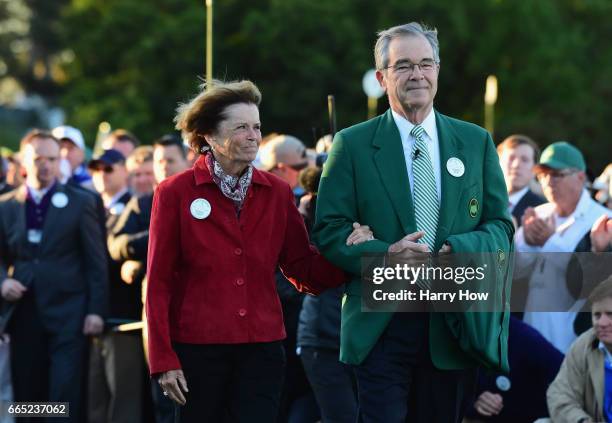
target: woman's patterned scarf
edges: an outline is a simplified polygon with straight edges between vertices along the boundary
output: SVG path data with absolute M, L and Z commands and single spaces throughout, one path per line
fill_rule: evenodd
M 239 178 L 228 174 L 224 171 L 218 161 L 214 157 L 211 151 L 206 153 L 205 160 L 206 165 L 215 183 L 220 189 L 225 196 L 233 201 L 237 212 L 240 211 L 244 203 L 249 187 L 251 184 L 253 172 L 253 166 L 249 165 Z

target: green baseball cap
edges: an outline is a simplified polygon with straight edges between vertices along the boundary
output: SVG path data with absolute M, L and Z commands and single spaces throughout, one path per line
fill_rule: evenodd
M 584 158 L 581 152 L 573 145 L 565 141 L 559 141 L 547 146 L 543 151 L 540 157 L 539 166 L 545 166 L 557 170 L 571 168 L 578 169 L 582 171 L 586 171 L 586 166 Z

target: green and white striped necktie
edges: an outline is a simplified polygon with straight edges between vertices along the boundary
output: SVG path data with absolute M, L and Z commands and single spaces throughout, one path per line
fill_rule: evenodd
M 416 140 L 412 150 L 413 163 L 412 161 L 414 207 L 417 229 L 425 232 L 425 236 L 418 241 L 427 244 L 431 252 L 433 252 L 435 241 L 439 215 L 439 204 L 436 186 L 436 182 L 432 163 L 427 145 L 424 139 L 425 131 L 421 125 L 415 125 L 409 134 Z

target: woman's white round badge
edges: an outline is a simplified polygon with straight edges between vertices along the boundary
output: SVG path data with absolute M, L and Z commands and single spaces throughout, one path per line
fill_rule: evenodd
M 452 158 L 449 158 L 446 164 L 447 169 L 450 174 L 455 177 L 460 177 L 464 174 L 465 170 L 465 167 L 463 163 L 460 159 L 455 157 L 450 157 Z
M 67 206 L 68 202 L 69 202 L 68 197 L 65 193 L 61 192 L 57 192 L 52 196 L 51 200 L 52 204 L 57 208 L 63 208 Z
M 190 211 L 193 217 L 200 220 L 207 218 L 211 212 L 211 205 L 207 200 L 202 198 L 198 198 L 192 202 L 190 207 Z

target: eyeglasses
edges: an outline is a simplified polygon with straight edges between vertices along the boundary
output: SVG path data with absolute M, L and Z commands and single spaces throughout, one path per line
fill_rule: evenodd
M 420 63 L 416 64 L 411 62 L 407 60 L 401 60 L 397 61 L 394 65 L 390 65 L 381 69 L 392 69 L 395 73 L 402 74 L 409 73 L 413 73 L 417 66 L 422 73 L 427 73 L 433 71 L 437 64 L 436 60 L 430 59 L 423 59 Z
M 570 169 L 564 169 L 566 170 L 544 171 L 538 172 L 535 177 L 540 181 L 550 178 L 556 180 L 561 179 L 574 174 L 578 173 L 578 170 Z

